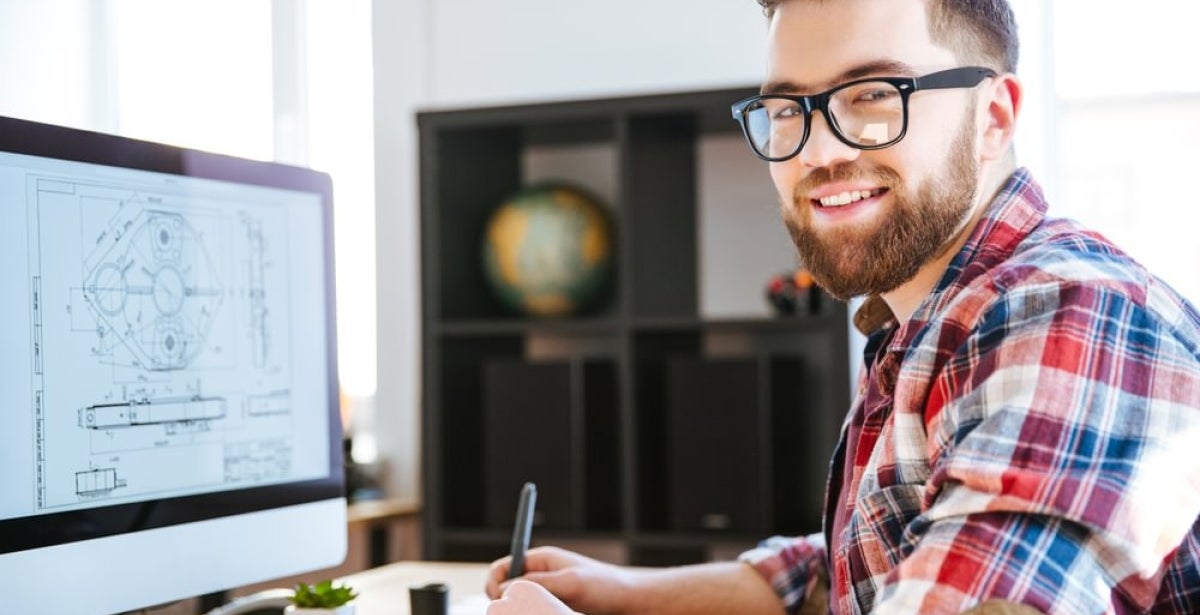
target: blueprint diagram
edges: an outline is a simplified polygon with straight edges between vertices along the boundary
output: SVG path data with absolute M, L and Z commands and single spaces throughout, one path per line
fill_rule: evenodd
M 29 174 L 26 193 L 31 242 L 30 281 L 33 292 L 34 399 L 37 508 L 43 510 L 247 486 L 289 479 L 293 468 L 295 426 L 291 403 L 293 372 L 288 345 L 291 325 L 288 226 L 283 205 L 266 200 L 233 201 L 226 195 L 160 185 Z
M 224 297 L 222 283 L 209 249 L 221 249 L 213 235 L 201 236 L 184 215 L 134 206 L 126 208 L 134 216 L 117 220 L 127 231 L 122 233 L 106 229 L 97 237 L 97 249 L 85 259 L 82 297 L 99 326 L 113 333 L 103 343 L 110 346 L 103 351 L 112 353 L 112 346 L 122 345 L 134 364 L 155 371 L 180 369 L 190 365 L 200 352 Z M 105 241 L 110 232 L 114 241 Z M 73 311 L 86 307 L 78 304 Z

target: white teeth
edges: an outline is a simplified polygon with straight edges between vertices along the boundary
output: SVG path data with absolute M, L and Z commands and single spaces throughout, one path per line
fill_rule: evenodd
M 881 191 L 849 191 L 838 194 L 822 197 L 819 201 L 822 206 L 831 207 L 843 206 L 878 194 Z

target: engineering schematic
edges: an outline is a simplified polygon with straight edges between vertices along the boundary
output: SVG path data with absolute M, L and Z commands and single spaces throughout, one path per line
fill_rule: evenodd
M 34 364 L 33 373 L 37 508 L 43 510 L 259 484 L 289 478 L 293 468 L 292 369 L 288 344 L 290 326 L 286 218 L 279 204 L 221 202 L 198 195 L 72 179 L 31 175 L 28 180 Z

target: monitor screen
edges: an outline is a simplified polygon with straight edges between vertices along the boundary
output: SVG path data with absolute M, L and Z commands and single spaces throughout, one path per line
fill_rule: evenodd
M 123 611 L 339 564 L 345 556 L 346 540 L 335 358 L 331 193 L 329 176 L 307 169 L 230 157 L 0 117 L 0 370 L 0 574 L 5 612 L 104 613 Z

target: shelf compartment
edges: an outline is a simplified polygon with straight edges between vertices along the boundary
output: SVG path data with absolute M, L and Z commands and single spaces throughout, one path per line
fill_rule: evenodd
M 847 355 L 843 344 L 845 320 L 830 316 L 823 327 L 787 327 L 770 323 L 739 327 L 732 321 L 711 328 L 705 324 L 653 332 L 639 331 L 634 337 L 638 479 L 637 532 L 722 536 L 819 532 L 827 464 L 849 399 Z
M 484 461 L 481 471 L 485 477 L 486 501 L 485 528 L 510 528 L 514 519 L 520 486 L 528 480 L 538 484 L 538 505 L 533 524 L 540 529 L 620 529 L 622 522 L 620 505 L 621 483 L 618 376 L 614 360 L 587 358 L 530 361 L 504 358 L 488 361 L 483 365 Z
M 667 379 L 668 525 L 671 530 L 681 532 L 753 533 L 767 531 L 769 511 L 764 434 L 761 415 L 762 370 L 757 359 L 712 359 L 694 356 L 679 356 L 669 359 Z
M 436 452 L 440 472 L 436 480 L 447 488 L 441 489 L 440 525 L 464 527 L 482 527 L 484 523 L 485 476 L 483 472 L 484 421 L 483 370 L 486 363 L 498 360 L 517 360 L 524 356 L 525 340 L 520 336 L 490 336 L 442 340 L 435 390 L 429 391 L 427 399 L 436 415 L 425 424 L 438 423 L 437 438 L 433 448 Z
M 670 361 L 677 356 L 700 356 L 702 337 L 697 329 L 688 329 L 638 334 L 633 339 L 634 443 L 634 464 L 638 469 L 636 477 L 636 517 L 633 521 L 634 531 L 663 531 L 668 527 L 670 508 L 667 488 L 669 472 L 666 444 L 669 436 L 667 417 Z
M 772 532 L 783 535 L 804 535 L 820 531 L 827 471 L 840 424 L 840 415 L 826 411 L 821 391 L 830 387 L 823 381 L 819 365 L 795 356 L 775 356 L 768 361 L 769 414 L 771 446 L 769 477 L 774 498 Z
M 423 233 L 437 237 L 437 251 L 425 253 L 426 291 L 437 296 L 434 313 L 442 319 L 519 318 L 519 314 L 498 300 L 485 276 L 482 258 L 482 247 L 487 222 L 495 208 L 523 187 L 552 180 L 574 184 L 596 195 L 615 220 L 618 215 L 616 124 L 613 120 L 595 117 L 561 118 L 550 117 L 523 124 L 478 124 L 436 114 L 421 117 L 422 126 L 428 126 L 422 136 L 422 150 L 428 162 L 422 166 L 422 199 L 434 205 L 423 209 Z M 615 308 L 615 285 L 588 312 L 594 314 L 611 313 Z M 613 246 L 614 260 L 620 248 Z
M 620 323 L 610 318 L 571 318 L 537 319 L 513 318 L 509 319 L 459 319 L 444 321 L 437 326 L 436 332 L 446 337 L 456 337 L 522 335 L 559 334 L 598 335 L 612 336 L 620 332 Z
M 510 538 L 501 541 L 477 543 L 472 542 L 464 543 L 450 540 L 446 540 L 439 545 L 440 557 L 434 557 L 435 560 L 455 562 L 490 562 L 510 554 Z
M 535 543 L 544 544 L 551 544 L 561 541 L 622 541 L 627 538 L 624 534 L 608 531 L 580 530 L 560 530 L 548 528 L 536 532 L 531 535 L 531 545 Z M 512 528 L 503 529 L 443 528 L 443 539 L 462 544 L 480 544 L 484 545 L 501 544 L 508 545 L 511 540 Z
M 665 567 L 692 564 L 707 561 L 708 548 L 702 543 L 688 545 L 653 545 L 635 544 L 630 546 L 630 563 L 635 566 L 656 567 Z
M 709 332 L 729 331 L 734 332 L 769 333 L 777 332 L 784 333 L 792 331 L 810 331 L 824 333 L 833 327 L 844 327 L 846 322 L 846 305 L 830 300 L 831 305 L 814 314 L 774 317 L 724 318 L 711 319 L 694 316 L 670 317 L 643 317 L 632 319 L 630 323 L 636 332 L 676 331 L 703 330 Z
M 583 389 L 579 403 L 583 405 L 584 485 L 581 495 L 583 503 L 583 526 L 589 530 L 619 530 L 624 526 L 623 507 L 623 469 L 621 461 L 623 442 L 620 426 L 620 385 L 617 364 L 611 361 L 590 360 L 583 362 Z
M 632 313 L 636 316 L 695 316 L 697 312 L 696 227 L 696 168 L 695 139 L 697 132 L 695 116 L 687 114 L 638 115 L 628 119 L 623 163 L 625 213 L 622 234 L 630 239 L 628 262 L 636 263 L 626 273 L 631 287 Z
M 627 548 L 628 538 L 625 534 L 605 531 L 567 531 L 544 529 L 535 531 L 531 536 L 530 546 L 553 545 L 568 549 L 594 558 L 615 563 L 629 563 Z M 485 530 L 446 528 L 441 535 L 449 561 L 475 561 L 488 562 L 508 554 L 511 538 L 511 528 L 504 530 Z
M 573 373 L 569 362 L 528 363 L 522 360 L 499 359 L 487 361 L 483 367 L 484 463 L 481 470 L 485 477 L 486 526 L 496 528 L 513 527 L 521 485 L 528 481 L 537 483 L 538 493 L 533 523 L 538 528 L 570 528 L 579 526 L 577 502 L 571 493 L 579 481 L 573 469 L 580 464 L 578 438 L 581 428 L 572 410 Z

